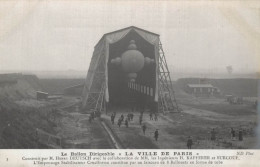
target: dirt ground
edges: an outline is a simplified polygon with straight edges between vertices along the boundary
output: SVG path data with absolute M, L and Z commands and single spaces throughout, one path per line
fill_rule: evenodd
M 24 100 L 18 101 L 13 105 L 1 103 L 2 114 L 2 118 L 6 118 L 2 122 L 4 129 L 1 129 L 1 134 L 0 138 L 2 142 L 1 148 L 72 148 L 99 149 L 115 148 L 108 133 L 101 123 L 102 120 L 111 131 L 116 140 L 123 148 L 138 149 L 185 149 L 188 136 L 192 136 L 193 144 L 192 148 L 197 149 L 219 149 L 223 148 L 234 149 L 240 149 L 255 148 L 256 140 L 255 128 L 257 124 L 257 115 L 256 110 L 250 104 L 234 105 L 229 104 L 223 99 L 206 98 L 208 99 L 186 97 L 178 100 L 183 111 L 179 113 L 173 113 L 159 114 L 158 121 L 150 120 L 148 110 L 143 114 L 143 122 L 147 127 L 146 134 L 143 134 L 139 119 L 140 112 L 134 112 L 134 120 L 129 122 L 128 129 L 123 123 L 121 127 L 117 127 L 117 121 L 122 113 L 125 117 L 130 111 L 126 109 L 120 109 L 116 111 L 115 125 L 112 125 L 110 119 L 111 112 L 103 113 L 100 119 L 97 118 L 90 123 L 88 119 L 90 115 L 77 112 L 77 107 L 72 106 L 79 101 L 76 97 L 64 97 L 60 100 L 51 102 L 41 102 L 34 100 Z M 217 131 L 216 141 L 210 141 L 210 132 L 213 128 Z M 238 141 L 238 130 L 243 129 L 243 141 Z M 236 132 L 236 138 L 232 141 L 230 130 L 231 126 Z M 34 135 L 37 128 L 43 134 L 40 140 Z M 154 130 L 159 129 L 159 139 L 155 142 L 154 135 Z M 53 137 L 54 141 L 53 145 L 48 144 L 47 141 L 49 136 Z M 11 121 L 11 127 L 7 126 Z M 7 108 L 14 105 L 16 107 Z M 8 140 L 11 138 L 16 140 Z
M 39 142 L 36 133 L 36 128 L 41 129 L 48 133 L 52 134 L 56 132 L 54 130 L 56 123 L 49 118 L 51 111 L 49 108 L 42 109 L 30 107 L 21 106 L 7 99 L 1 99 L 0 102 L 0 148 L 49 148 L 49 146 L 44 143 Z
M 256 141 L 255 129 L 257 120 L 256 111 L 252 106 L 244 104 L 245 105 L 231 105 L 226 103 L 224 99 L 215 99 L 184 99 L 184 104 L 186 105 L 181 104 L 182 112 L 178 113 L 168 113 L 165 115 L 160 114 L 158 121 L 150 120 L 149 113 L 145 111 L 143 118 L 143 122 L 147 127 L 146 135 L 143 135 L 141 127 L 139 124 L 139 112 L 135 112 L 134 120 L 130 122 L 129 126 L 127 129 L 124 124 L 119 128 L 116 124 L 119 117 L 122 113 L 126 118 L 127 112 L 117 111 L 115 125 L 112 125 L 110 121 L 110 113 L 107 115 L 103 115 L 103 118 L 119 139 L 125 148 L 150 148 L 173 149 L 183 149 L 187 148 L 186 143 L 189 135 L 193 141 L 192 148 L 199 149 L 208 149 L 206 148 L 217 149 L 225 148 L 234 149 L 241 149 L 254 148 Z M 210 131 L 214 128 L 217 133 L 216 137 L 216 141 L 210 141 Z M 243 141 L 238 141 L 238 130 L 243 129 Z M 155 142 L 154 135 L 154 131 L 159 128 L 159 140 Z M 236 138 L 231 140 L 231 126 L 236 132 Z
M 95 119 L 91 124 L 88 120 L 89 114 L 81 114 L 72 109 L 64 110 L 63 109 L 78 102 L 78 98 L 68 97 L 63 97 L 62 99 L 51 101 L 39 101 L 32 99 L 25 99 L 17 101 L 9 101 L 5 99 L 0 99 L 0 148 L 66 148 L 89 148 L 96 149 L 100 148 L 104 149 L 109 148 L 114 148 L 108 135 L 104 128 L 102 127 L 99 119 Z

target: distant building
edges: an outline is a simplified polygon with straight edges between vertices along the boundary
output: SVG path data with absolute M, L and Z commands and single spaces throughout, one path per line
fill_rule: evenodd
M 84 84 L 77 84 L 79 85 L 74 85 L 66 88 L 64 89 L 64 93 L 65 95 L 80 96 L 82 95 L 82 91 L 83 91 Z
M 212 96 L 219 95 L 220 93 L 219 89 L 218 88 L 213 86 L 210 84 L 187 84 L 186 88 L 186 92 L 187 92 L 194 95 L 199 96 Z
M 48 96 L 49 94 L 45 92 L 37 91 L 36 94 L 37 96 L 37 100 L 41 100 L 46 99 L 44 100 L 48 99 Z

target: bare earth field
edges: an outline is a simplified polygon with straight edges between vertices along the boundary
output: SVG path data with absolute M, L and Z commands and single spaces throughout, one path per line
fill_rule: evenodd
M 226 148 L 231 149 L 229 148 L 239 149 L 254 148 L 256 141 L 256 137 L 255 130 L 257 118 L 256 111 L 249 105 L 231 105 L 226 103 L 224 99 L 211 99 L 212 103 L 211 104 L 209 99 L 194 99 L 194 102 L 189 104 L 185 101 L 185 105 L 181 105 L 183 111 L 179 113 L 168 113 L 165 115 L 160 114 L 158 121 L 150 120 L 148 112 L 144 113 L 144 123 L 148 126 L 146 135 L 143 135 L 141 127 L 139 124 L 138 120 L 140 114 L 136 111 L 134 121 L 129 123 L 129 128 L 127 128 L 123 125 L 119 128 L 116 124 L 112 125 L 110 122 L 110 117 L 104 115 L 103 118 L 119 139 L 125 148 L 147 148 L 176 149 L 183 149 L 187 148 L 186 143 L 188 136 L 192 137 L 194 143 L 193 148 L 200 149 L 210 148 L 214 149 Z M 217 141 L 210 141 L 210 132 L 214 128 L 217 133 Z M 244 141 L 238 141 L 238 130 L 242 128 L 244 136 L 243 135 Z M 236 139 L 231 140 L 230 128 L 232 127 L 236 132 Z M 154 141 L 154 131 L 159 128 L 159 141 Z M 127 112 L 117 112 L 117 117 L 115 120 L 122 114 L 127 115 Z

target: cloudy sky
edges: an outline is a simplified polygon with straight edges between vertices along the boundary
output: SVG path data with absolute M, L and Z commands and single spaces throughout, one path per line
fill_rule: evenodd
M 156 33 L 160 34 L 161 39 L 168 63 L 175 71 L 185 71 L 204 70 L 220 72 L 225 72 L 228 65 L 232 65 L 234 72 L 253 72 L 260 71 L 260 5 L 259 1 L 249 1 L 245 2 L 233 1 L 213 1 L 187 1 L 183 2 L 177 1 L 123 1 L 66 1 L 59 0 L 51 1 L 47 0 L 31 1 L 0 1 L 0 70 L 8 70 L 25 71 L 29 70 L 60 71 L 73 69 L 87 71 L 94 47 L 103 34 L 133 25 Z

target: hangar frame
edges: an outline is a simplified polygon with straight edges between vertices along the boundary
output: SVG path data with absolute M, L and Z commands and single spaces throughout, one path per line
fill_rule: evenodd
M 95 111 L 100 112 L 106 111 L 106 102 L 109 102 L 109 98 L 108 85 L 107 81 L 108 79 L 108 72 L 107 65 L 109 54 L 108 52 L 109 48 L 109 44 L 114 43 L 122 39 L 130 32 L 134 31 L 140 35 L 144 39 L 153 45 L 155 49 L 156 75 L 156 82 L 154 102 L 158 102 L 158 107 L 157 111 L 164 113 L 168 111 L 179 111 L 178 105 L 174 94 L 173 87 L 171 79 L 169 70 L 167 64 L 161 42 L 160 43 L 159 35 L 136 27 L 132 26 L 120 30 L 105 34 L 103 36 L 95 47 L 84 86 L 82 97 L 82 108 L 83 112 Z
M 168 111 L 179 111 L 179 107 L 174 93 L 172 82 L 170 75 L 170 71 L 169 71 L 165 56 L 164 51 L 160 40 L 159 42 L 159 60 L 158 62 L 159 66 L 158 70 L 159 76 L 159 99 L 158 112 L 162 112 L 164 113 Z M 167 96 L 166 92 L 170 94 Z

